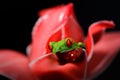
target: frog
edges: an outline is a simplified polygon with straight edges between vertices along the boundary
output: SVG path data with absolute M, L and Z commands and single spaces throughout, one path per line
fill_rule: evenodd
M 66 38 L 61 40 L 56 42 L 52 41 L 50 42 L 48 48 L 49 46 L 49 48 L 53 54 L 60 53 L 62 53 L 70 51 L 80 49 L 78 48 L 86 49 L 85 44 L 82 42 L 76 42 L 71 39 L 73 38 Z

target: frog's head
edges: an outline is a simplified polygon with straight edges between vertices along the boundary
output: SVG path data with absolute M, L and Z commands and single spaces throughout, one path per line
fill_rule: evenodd
M 71 38 L 67 38 L 62 40 L 61 40 L 57 42 L 50 42 L 49 45 L 49 49 L 51 50 L 53 54 L 58 53 L 62 53 L 70 51 L 75 50 L 81 47 L 84 48 L 85 48 L 85 46 L 82 42 L 78 42 L 78 43 L 73 41 Z

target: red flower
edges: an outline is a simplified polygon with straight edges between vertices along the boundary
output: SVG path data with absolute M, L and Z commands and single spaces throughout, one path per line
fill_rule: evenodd
M 88 30 L 88 34 L 85 38 L 84 36 L 82 28 L 81 28 L 76 19 L 73 10 L 73 4 L 69 3 L 71 4 L 65 5 L 63 5 L 47 9 L 44 10 L 39 13 L 40 17 L 39 19 L 36 23 L 33 30 L 32 35 L 32 41 L 30 45 L 28 46 L 27 50 L 28 56 L 24 55 L 19 52 L 11 50 L 0 50 L 0 74 L 9 78 L 17 80 L 76 80 L 89 79 L 94 77 L 101 73 L 106 68 L 116 55 L 120 47 L 120 42 L 119 44 L 120 38 L 120 32 L 110 32 L 108 33 L 104 32 L 106 28 L 114 28 L 115 24 L 111 21 L 104 20 L 96 22 L 91 25 L 90 26 Z M 55 55 L 51 54 L 49 50 L 48 49 L 48 43 L 51 41 L 58 41 L 67 37 L 71 37 L 75 42 L 81 41 L 85 43 L 86 47 L 86 53 L 83 54 L 86 56 L 84 56 L 82 61 L 75 63 L 77 62 L 62 64 L 64 65 L 59 64 L 59 63 Z

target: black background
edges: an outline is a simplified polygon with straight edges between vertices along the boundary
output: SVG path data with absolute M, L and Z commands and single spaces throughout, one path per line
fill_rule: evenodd
M 73 2 L 74 4 L 75 13 L 77 17 L 78 21 L 82 27 L 85 32 L 85 34 L 87 34 L 87 30 L 90 24 L 96 21 L 105 19 L 114 21 L 116 25 L 116 28 L 111 31 L 120 31 L 120 13 L 119 11 L 120 5 L 118 1 L 119 0 L 42 0 L 44 1 L 38 0 L 6 0 L 2 1 L 2 0 L 0 2 L 0 48 L 2 49 L 6 48 L 8 49 L 12 49 L 25 53 L 26 51 L 26 47 L 31 41 L 31 33 L 33 26 L 37 20 L 38 18 L 38 14 L 39 10 L 53 6 L 55 6 L 61 4 L 66 4 L 70 2 Z M 120 55 L 119 53 L 111 64 L 105 71 L 104 73 L 103 73 L 98 77 L 94 80 L 119 80 L 120 78 L 119 76 L 120 72 Z M 4 80 L 6 78 L 2 76 L 1 75 L 0 80 Z

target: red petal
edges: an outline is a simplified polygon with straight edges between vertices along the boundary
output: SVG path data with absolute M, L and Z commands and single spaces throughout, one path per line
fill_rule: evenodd
M 83 80 L 83 78 L 85 78 L 87 64 L 87 60 L 86 55 L 83 61 L 78 63 L 69 63 L 64 65 L 60 65 L 54 55 L 49 55 L 45 57 L 40 59 L 35 63 L 34 62 L 34 66 L 31 62 L 31 66 L 30 64 L 32 70 L 35 75 L 39 76 L 39 79 L 42 80 Z
M 60 5 L 56 6 L 42 10 L 37 14 L 40 16 L 42 16 L 46 14 L 52 13 L 59 9 L 60 8 L 65 7 L 63 5 Z
M 48 43 L 51 41 L 57 41 L 67 37 L 70 37 L 74 39 L 72 40 L 78 41 L 82 41 L 83 37 L 83 34 L 81 28 L 80 29 L 78 22 L 77 24 L 76 20 L 74 16 L 73 9 L 73 4 L 69 4 L 65 6 L 64 7 L 56 8 L 54 10 L 49 13 L 50 9 L 47 14 L 47 11 L 45 12 L 46 14 L 42 15 L 42 16 L 37 22 L 34 27 L 32 34 L 32 40 L 31 51 L 31 55 L 30 53 L 31 60 L 33 60 L 49 52 L 48 49 Z
M 33 77 L 28 67 L 28 60 L 26 56 L 22 55 L 23 54 L 15 51 L 7 50 L 0 50 L 0 74 L 9 78 L 16 80 L 33 80 Z
M 104 21 L 99 21 L 94 23 L 91 25 L 90 25 L 87 37 L 85 43 L 86 43 L 86 47 L 88 55 L 88 62 L 91 58 L 93 53 L 93 48 L 95 43 L 99 40 L 106 28 L 114 28 L 115 24 L 111 21 L 103 20 Z
M 94 52 L 93 56 L 90 61 L 88 65 L 88 78 L 92 78 L 96 76 L 105 70 L 106 68 L 111 62 L 117 54 L 118 50 L 120 50 L 120 32 L 113 32 L 105 34 L 104 34 L 100 41 L 94 46 Z

